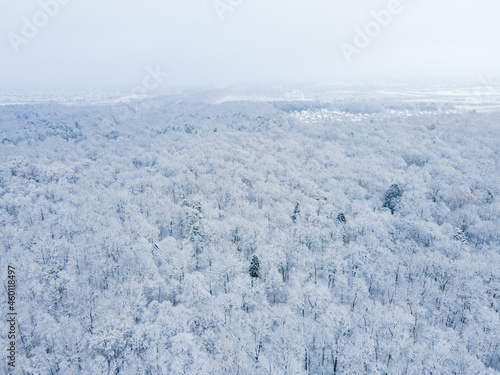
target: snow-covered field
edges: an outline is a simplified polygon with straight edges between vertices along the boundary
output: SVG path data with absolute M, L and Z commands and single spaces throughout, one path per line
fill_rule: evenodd
M 18 277 L 18 371 L 27 374 L 498 374 L 500 365 L 500 89 L 424 88 L 322 88 L 189 92 L 137 101 L 121 100 L 127 93 L 48 94 L 1 94 L 0 99 L 0 172 L 1 270 L 15 265 Z M 7 333 L 7 320 L 1 319 L 0 330 Z M 2 360 L 0 372 L 7 373 L 7 363 Z

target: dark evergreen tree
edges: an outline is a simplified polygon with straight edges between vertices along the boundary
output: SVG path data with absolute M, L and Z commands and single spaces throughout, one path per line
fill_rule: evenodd
M 342 212 L 340 213 L 339 213 L 337 217 L 337 221 L 343 224 L 347 223 L 346 222 L 346 218 L 344 213 Z
M 249 270 L 250 275 L 252 278 L 252 286 L 253 284 L 253 280 L 260 277 L 260 265 L 258 257 L 255 254 L 252 259 L 251 264 Z
M 491 203 L 495 200 L 495 197 L 492 191 L 490 190 L 488 190 L 486 199 L 486 203 L 490 204 Z
M 294 209 L 294 212 L 291 218 L 293 219 L 291 220 L 295 223 L 300 212 L 300 204 L 301 203 L 297 202 Z
M 403 194 L 403 192 L 401 188 L 400 188 L 398 184 L 392 184 L 385 194 L 383 207 L 385 208 L 389 208 L 391 212 L 393 215 L 396 209 L 396 208 L 400 201 Z

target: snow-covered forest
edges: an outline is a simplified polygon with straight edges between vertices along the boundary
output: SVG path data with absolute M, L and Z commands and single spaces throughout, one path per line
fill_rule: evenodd
M 44 103 L 0 106 L 0 236 L 2 276 L 9 264 L 17 268 L 18 350 L 16 374 L 495 374 L 500 371 L 500 110 L 462 110 L 452 103 L 421 101 L 409 102 L 388 98 L 270 101 L 205 100 L 212 94 L 187 93 L 113 104 L 71 105 Z M 12 371 L 2 360 L 0 373 Z M 7 332 L 7 323 L 2 316 L 1 333 Z

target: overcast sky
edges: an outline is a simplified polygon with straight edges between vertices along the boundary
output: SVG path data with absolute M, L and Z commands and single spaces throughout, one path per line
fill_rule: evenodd
M 160 66 L 162 71 L 169 72 L 168 85 L 217 86 L 241 84 L 384 82 L 411 82 L 429 80 L 473 81 L 480 76 L 500 76 L 500 0 L 401 0 L 399 8 L 387 0 L 104 0 L 72 0 L 58 9 L 50 8 L 49 16 L 37 0 L 0 0 L 0 83 L 3 87 L 29 84 L 95 87 L 138 84 L 147 73 L 146 68 Z M 355 42 L 356 28 L 363 30 L 367 28 L 372 35 L 368 46 Z M 398 13 L 393 13 L 389 22 L 376 21 L 374 14 L 392 7 Z M 38 30 L 26 25 L 26 18 Z M 219 15 L 214 8 L 214 3 L 219 5 Z

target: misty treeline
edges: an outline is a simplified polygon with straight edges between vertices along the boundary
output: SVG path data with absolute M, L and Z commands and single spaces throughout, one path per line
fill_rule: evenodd
M 496 374 L 500 369 L 500 193 L 498 113 L 420 114 L 415 107 L 405 107 L 414 117 L 389 116 L 382 102 L 373 101 L 374 113 L 361 122 L 342 118 L 305 123 L 293 116 L 295 103 L 230 103 L 212 105 L 182 97 L 108 106 L 60 106 L 55 104 L 10 106 L 0 108 L 1 150 L 0 178 L 1 266 L 3 276 L 9 263 L 18 268 L 18 373 L 26 374 Z M 297 109 L 315 112 L 337 103 L 299 103 Z M 0 329 L 6 333 L 6 322 L 2 319 Z M 1 372 L 9 373 L 4 359 Z

